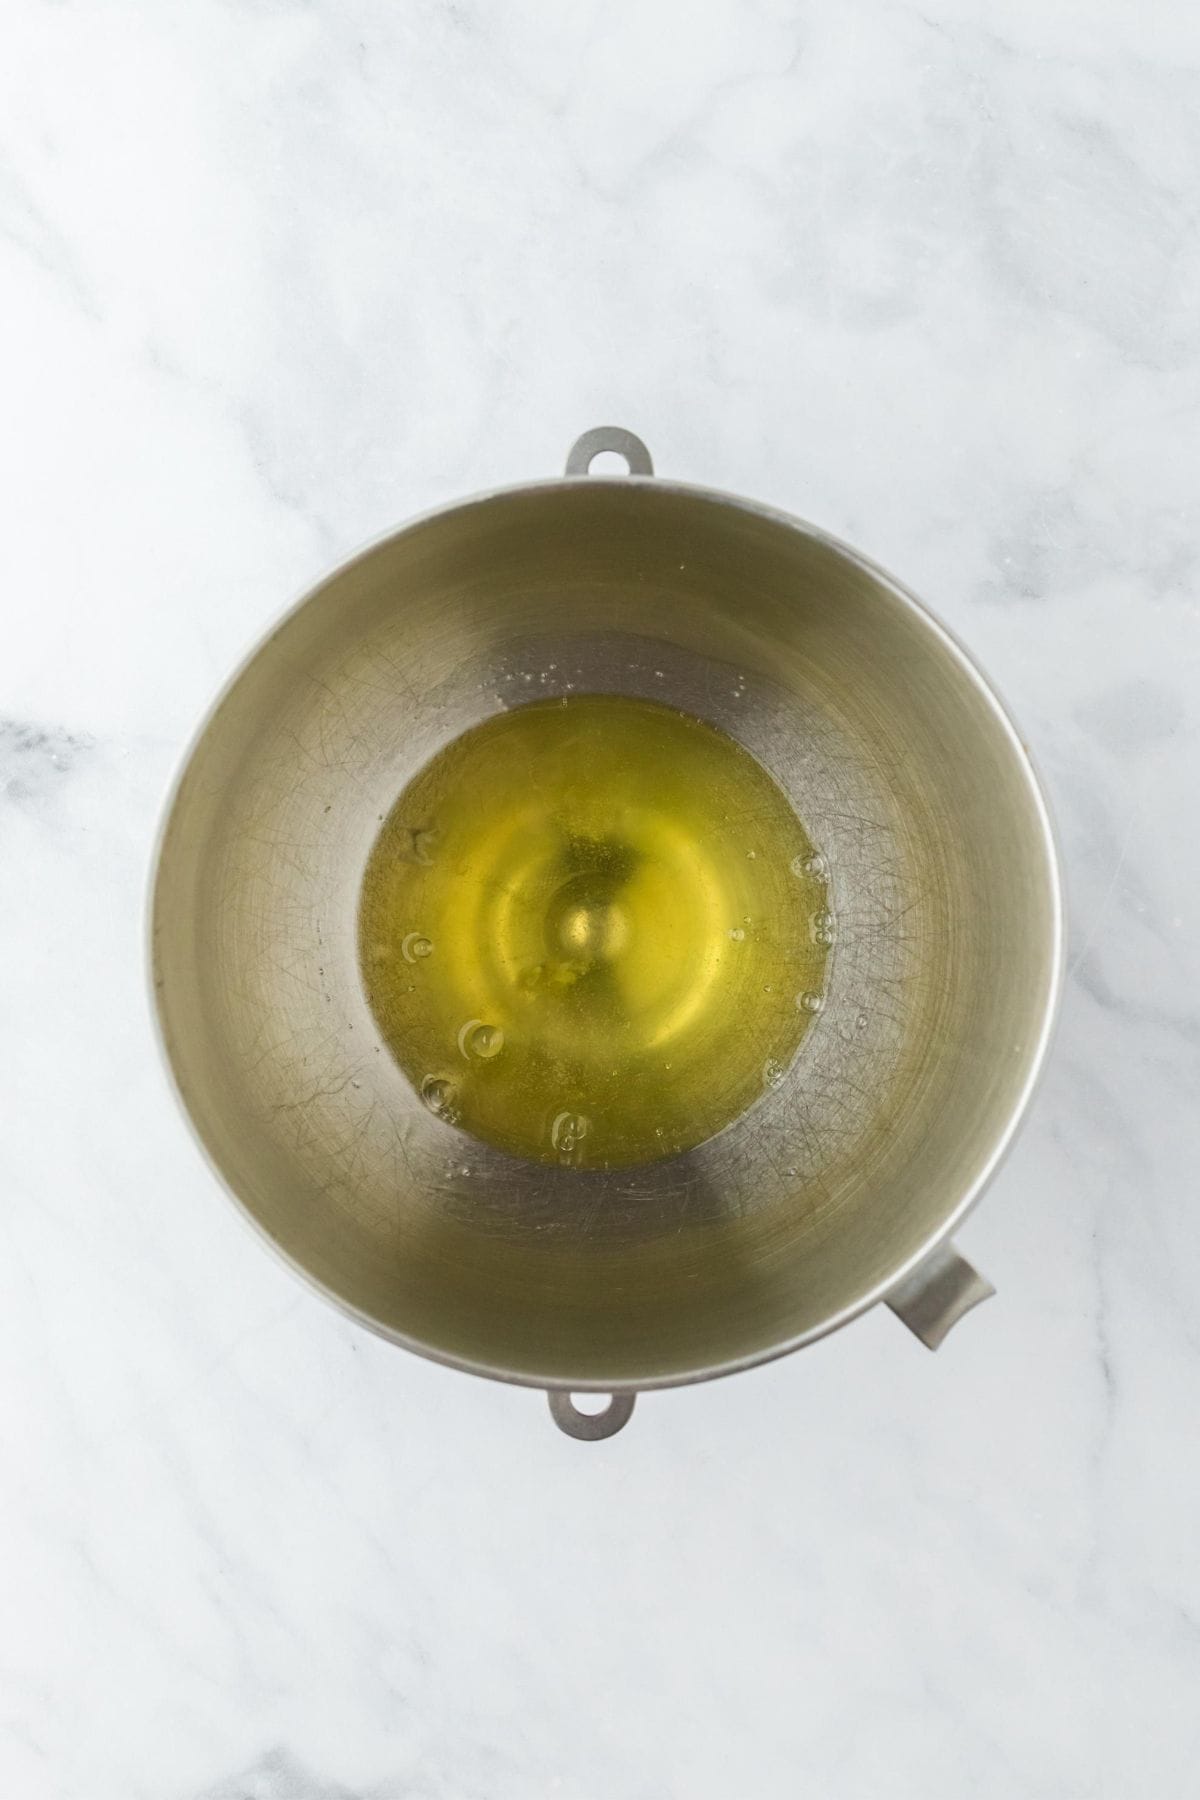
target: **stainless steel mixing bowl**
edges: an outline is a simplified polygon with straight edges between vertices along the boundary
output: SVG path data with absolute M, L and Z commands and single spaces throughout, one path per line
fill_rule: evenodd
M 161 1032 L 179 1094 L 210 1160 L 242 1208 L 291 1265 L 361 1322 L 400 1344 L 470 1371 L 549 1390 L 555 1419 L 575 1436 L 604 1437 L 626 1422 L 635 1392 L 725 1374 L 803 1346 L 883 1299 L 932 1347 L 967 1306 L 991 1291 L 948 1241 L 1011 1142 L 1045 1054 L 1059 983 L 1063 929 L 1059 872 L 1043 795 L 1011 722 L 966 653 L 911 595 L 854 551 L 770 508 L 653 476 L 647 449 L 627 431 L 587 432 L 569 456 L 566 477 L 467 499 L 407 525 L 344 564 L 289 613 L 235 676 L 193 744 L 164 824 L 152 902 L 153 968 Z M 534 1165 L 471 1140 L 423 1106 L 382 1044 L 360 980 L 355 931 L 360 879 L 381 818 L 409 779 L 441 746 L 530 688 L 539 694 L 600 691 L 664 699 L 723 728 L 748 748 L 783 787 L 828 862 L 837 932 L 824 1007 L 785 1080 L 725 1131 L 685 1155 L 612 1171 Z M 624 454 L 629 476 L 590 477 L 590 461 L 603 449 Z M 571 1390 L 613 1395 L 600 1415 L 576 1407 Z

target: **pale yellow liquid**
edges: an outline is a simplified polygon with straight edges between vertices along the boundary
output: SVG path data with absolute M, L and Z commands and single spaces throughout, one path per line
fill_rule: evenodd
M 381 829 L 365 871 L 360 910 L 360 960 L 366 992 L 382 1036 L 431 1111 L 505 1151 L 542 1161 L 596 1167 L 635 1163 L 689 1149 L 723 1129 L 783 1077 L 821 1006 L 825 965 L 833 932 L 824 865 L 782 791 L 747 752 L 713 727 L 664 705 L 599 694 L 536 703 L 495 717 L 448 745 L 406 788 Z

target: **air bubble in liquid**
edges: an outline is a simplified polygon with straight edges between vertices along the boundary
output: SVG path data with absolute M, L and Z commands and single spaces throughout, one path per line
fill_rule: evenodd
M 473 1018 L 463 1025 L 458 1034 L 459 1049 L 465 1057 L 489 1060 L 498 1055 L 504 1045 L 504 1034 L 500 1027 L 488 1024 Z
M 421 1098 L 430 1111 L 439 1117 L 450 1120 L 454 1119 L 454 1085 L 447 1079 L 430 1075 L 421 1084 Z
M 402 941 L 401 948 L 403 956 L 408 962 L 413 963 L 424 959 L 431 955 L 434 947 L 432 941 L 421 933 L 413 931 L 407 934 Z
M 815 852 L 807 855 L 796 857 L 790 865 L 793 873 L 799 876 L 806 876 L 812 879 L 823 882 L 828 879 L 828 865 L 824 856 Z
M 780 1085 L 784 1078 L 786 1072 L 782 1064 L 772 1058 L 766 1061 L 763 1068 L 763 1082 L 765 1086 L 774 1088 Z
M 550 1133 L 552 1147 L 566 1157 L 579 1149 L 590 1128 L 590 1123 L 585 1116 L 567 1111 L 562 1111 L 554 1118 Z
M 824 998 L 818 991 L 805 991 L 798 996 L 797 1005 L 801 1010 L 814 1015 L 822 1011 L 825 1003 Z
M 827 909 L 822 909 L 813 916 L 812 927 L 814 940 L 818 943 L 829 946 L 834 942 L 835 932 L 835 922 L 832 913 Z

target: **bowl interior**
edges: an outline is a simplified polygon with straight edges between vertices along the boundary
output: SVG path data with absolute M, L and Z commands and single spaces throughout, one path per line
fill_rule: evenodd
M 159 1015 L 174 1076 L 203 1144 L 235 1196 L 284 1255 L 367 1323 L 431 1355 L 516 1380 L 606 1387 L 664 1384 L 754 1361 L 820 1332 L 873 1297 L 968 1206 L 1010 1134 L 1039 1061 L 1053 1003 L 1060 929 L 1055 862 L 1041 799 L 1013 731 L 964 655 L 920 608 L 854 555 L 764 510 L 654 480 L 576 480 L 516 490 L 457 506 L 407 528 L 345 566 L 287 617 L 236 677 L 204 727 L 178 786 L 165 829 L 152 907 Z M 556 1169 L 487 1149 L 428 1112 L 381 1044 L 355 957 L 358 888 L 380 822 L 405 784 L 442 746 L 522 693 L 527 674 L 548 692 L 626 693 L 671 702 L 736 736 L 782 787 L 828 862 L 837 932 L 824 1008 L 786 1079 L 725 1131 L 684 1155 L 616 1170 Z

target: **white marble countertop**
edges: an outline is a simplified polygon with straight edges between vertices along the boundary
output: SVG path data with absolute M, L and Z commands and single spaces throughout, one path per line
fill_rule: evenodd
M 933 0 L 922 8 L 779 0 L 487 6 L 482 0 L 9 3 L 0 26 L 0 452 L 5 653 L 0 662 L 0 895 L 4 1112 L 0 1272 L 0 1791 L 16 1800 L 931 1800 L 1118 1800 L 1195 1794 L 1200 1776 L 1200 1275 L 1197 427 L 1200 423 L 1200 31 L 1192 8 L 1108 0 Z M 797 1357 L 723 1383 L 647 1398 L 621 1438 L 580 1447 L 552 1430 L 543 1399 L 423 1364 L 350 1325 L 265 1256 L 219 1196 L 165 1090 L 142 991 L 142 896 L 157 814 L 173 764 L 216 685 L 285 602 L 359 541 L 443 498 L 554 471 L 580 429 L 614 420 L 644 435 L 662 472 L 765 498 L 849 538 L 918 590 L 967 641 L 1012 704 L 1049 782 L 1073 904 L 1070 971 L 1056 1052 L 1024 1137 L 960 1241 L 1000 1290 L 933 1358 L 883 1310 Z

